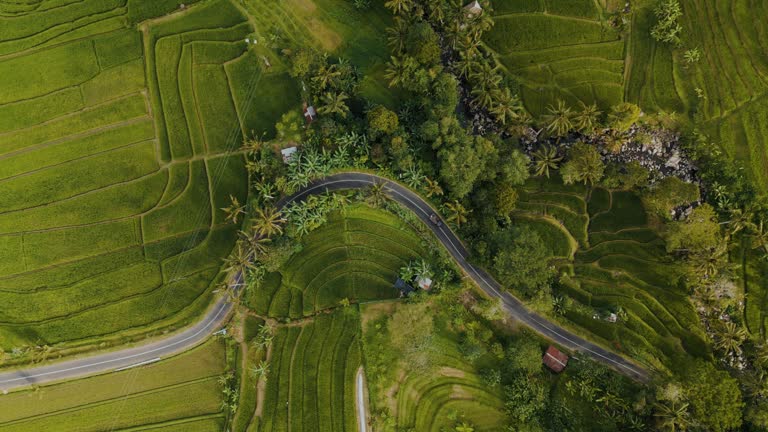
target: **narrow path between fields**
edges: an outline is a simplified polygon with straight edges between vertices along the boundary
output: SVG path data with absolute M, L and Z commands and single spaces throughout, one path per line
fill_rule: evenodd
M 280 209 L 293 202 L 300 201 L 311 195 L 338 190 L 364 189 L 376 184 L 382 184 L 389 197 L 410 210 L 429 228 L 465 274 L 482 290 L 489 296 L 501 299 L 505 311 L 513 318 L 526 325 L 541 335 L 570 350 L 581 353 L 633 379 L 646 382 L 651 378 L 649 372 L 629 359 L 578 336 L 546 318 L 528 309 L 520 300 L 509 293 L 484 270 L 469 262 L 469 254 L 457 235 L 443 223 L 436 225 L 430 221 L 430 216 L 439 214 L 428 202 L 405 186 L 391 180 L 372 174 L 357 172 L 347 172 L 332 175 L 316 181 L 297 193 L 281 200 L 276 206 Z M 184 330 L 146 344 L 106 353 L 96 353 L 82 358 L 0 373 L 0 392 L 35 385 L 113 371 L 120 368 L 136 367 L 149 360 L 166 357 L 191 349 L 204 341 L 227 321 L 233 308 L 227 296 L 220 296 L 199 322 Z M 237 272 L 230 280 L 230 284 L 236 289 L 243 285 L 243 275 Z
M 362 365 L 358 370 L 356 376 L 356 397 L 357 415 L 359 428 L 359 432 L 367 432 L 368 430 L 367 426 L 368 418 L 366 401 L 365 394 L 366 396 L 364 374 Z

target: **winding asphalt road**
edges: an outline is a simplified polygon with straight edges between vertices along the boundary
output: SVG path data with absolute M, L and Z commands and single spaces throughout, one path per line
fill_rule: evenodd
M 278 202 L 279 209 L 293 201 L 300 201 L 311 195 L 329 191 L 366 188 L 376 183 L 382 183 L 389 197 L 413 211 L 433 232 L 464 272 L 489 296 L 500 298 L 505 309 L 511 317 L 523 323 L 547 338 L 572 351 L 581 353 L 627 376 L 640 381 L 648 381 L 650 377 L 648 371 L 614 352 L 609 351 L 570 332 L 527 309 L 521 301 L 507 292 L 486 272 L 468 262 L 468 253 L 456 235 L 443 224 L 438 227 L 430 222 L 429 216 L 438 213 L 419 196 L 402 185 L 371 174 L 350 172 L 332 175 L 313 183 L 301 191 Z M 227 297 L 222 295 L 208 310 L 202 320 L 184 330 L 145 344 L 116 351 L 96 354 L 85 357 L 53 363 L 47 365 L 9 371 L 0 373 L 0 393 L 19 388 L 141 366 L 183 352 L 199 344 L 221 328 L 227 320 L 233 308 Z M 238 273 L 231 283 L 239 285 L 242 277 Z

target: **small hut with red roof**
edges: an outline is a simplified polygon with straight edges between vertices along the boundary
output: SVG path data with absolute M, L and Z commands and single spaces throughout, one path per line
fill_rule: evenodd
M 557 373 L 561 372 L 566 366 L 570 357 L 563 353 L 554 346 L 550 345 L 547 349 L 543 357 L 542 361 L 548 368 Z

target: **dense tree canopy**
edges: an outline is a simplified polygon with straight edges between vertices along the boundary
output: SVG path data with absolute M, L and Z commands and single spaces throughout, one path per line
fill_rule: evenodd
M 668 219 L 672 218 L 670 213 L 675 207 L 697 201 L 700 197 L 699 189 L 697 185 L 685 182 L 676 177 L 668 177 L 657 183 L 644 195 L 643 200 L 646 209 L 653 213 Z
M 594 146 L 581 142 L 577 142 L 571 149 L 569 153 L 569 160 L 561 167 L 561 174 L 565 183 L 570 184 L 580 181 L 586 184 L 593 185 L 602 179 L 605 170 L 605 166 L 599 153 Z
M 515 287 L 527 295 L 532 296 L 540 289 L 548 286 L 552 276 L 552 271 L 549 265 L 549 254 L 544 244 L 538 234 L 530 229 L 522 228 L 510 228 L 498 232 L 495 238 L 495 245 L 497 252 L 493 260 L 493 267 L 503 284 L 510 287 Z
M 703 204 L 692 211 L 690 215 L 683 221 L 673 222 L 668 225 L 668 232 L 666 238 L 668 251 L 682 250 L 692 254 L 699 254 L 717 247 L 721 243 L 720 227 L 717 221 L 717 216 L 713 208 L 707 204 Z
M 717 370 L 712 363 L 698 361 L 687 370 L 685 386 L 687 399 L 690 403 L 694 418 L 707 430 L 714 432 L 724 432 L 737 429 L 742 423 L 741 417 L 743 404 L 738 382 L 725 371 Z

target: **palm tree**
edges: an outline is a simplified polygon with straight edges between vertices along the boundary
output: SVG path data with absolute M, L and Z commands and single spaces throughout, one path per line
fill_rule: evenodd
M 418 262 L 416 267 L 418 276 L 425 278 L 430 278 L 434 276 L 434 273 L 429 263 L 423 259 Z
M 251 156 L 255 155 L 262 147 L 264 142 L 264 138 L 266 134 L 266 132 L 259 136 L 253 135 L 245 140 L 243 145 L 241 149 Z
M 399 273 L 399 277 L 403 280 L 409 282 L 413 281 L 414 278 L 418 275 L 418 271 L 414 263 L 415 262 L 410 262 L 406 265 L 401 267 Z
M 621 149 L 625 143 L 625 139 L 623 135 L 614 131 L 605 135 L 605 147 L 613 153 L 618 153 Z
M 494 102 L 491 107 L 490 111 L 502 125 L 506 125 L 507 120 L 513 121 L 519 118 L 520 113 L 523 109 L 519 96 L 512 94 L 509 88 L 506 87 L 500 90 L 496 90 L 493 95 Z
M 449 214 L 447 220 L 456 224 L 456 226 L 460 228 L 462 224 L 467 222 L 467 216 L 470 212 L 457 200 L 444 204 L 444 208 Z
M 459 55 L 459 60 L 453 63 L 454 66 L 460 77 L 468 77 L 476 67 L 477 63 L 475 59 L 465 52 L 461 52 Z
M 762 248 L 768 254 L 768 230 L 765 229 L 763 220 L 760 220 L 757 226 L 754 231 L 752 241 L 752 250 Z
M 426 178 L 419 168 L 414 165 L 415 164 L 410 164 L 406 170 L 400 176 L 408 186 L 414 189 L 418 189 Z
M 425 188 L 427 197 L 438 196 L 443 196 L 444 192 L 438 181 L 429 178 L 425 178 Z
M 256 267 L 251 258 L 251 254 L 247 248 L 245 248 L 242 241 L 238 241 L 232 253 L 224 259 L 224 271 L 231 274 L 242 273 L 249 269 L 255 269 Z
M 410 57 L 406 56 L 398 57 L 393 56 L 387 64 L 387 67 L 384 76 L 389 82 L 389 87 L 395 87 L 400 85 L 410 79 L 410 75 L 414 65 L 414 60 Z
M 730 211 L 730 221 L 723 222 L 720 224 L 729 224 L 730 226 L 729 234 L 732 236 L 743 230 L 755 230 L 756 228 L 753 222 L 753 214 L 752 210 L 748 208 L 744 209 L 737 208 Z
M 474 88 L 475 87 L 481 87 L 489 90 L 495 90 L 501 82 L 502 78 L 495 68 L 489 62 L 483 62 L 479 64 L 479 68 L 469 75 Z
M 741 346 L 748 336 L 747 332 L 744 328 L 738 327 L 734 322 L 725 322 L 722 328 L 718 330 L 718 334 L 715 343 L 715 347 L 722 350 L 727 354 L 734 353 L 732 354 L 741 355 L 742 351 Z
M 324 90 L 330 86 L 334 87 L 341 74 L 335 65 L 324 65 L 319 68 L 316 74 L 312 79 L 312 80 L 317 86 L 320 91 Z
M 240 204 L 238 199 L 232 195 L 229 196 L 231 203 L 229 207 L 221 208 L 226 214 L 225 220 L 232 223 L 237 224 L 240 216 L 245 214 L 245 206 Z
M 427 2 L 427 5 L 429 9 L 428 17 L 430 21 L 441 24 L 443 24 L 446 17 L 445 9 L 443 7 L 443 0 L 432 0 Z
M 580 112 L 574 116 L 574 123 L 576 127 L 580 132 L 590 134 L 598 127 L 600 115 L 603 113 L 598 110 L 597 104 L 587 105 L 580 101 L 581 108 Z
M 413 5 L 412 0 L 389 0 L 384 3 L 385 7 L 391 10 L 395 15 L 399 15 L 412 9 Z
M 456 426 L 455 428 L 455 432 L 474 432 L 475 430 L 470 424 L 466 422 L 462 422 L 462 423 Z
M 345 118 L 349 112 L 349 108 L 346 103 L 346 101 L 349 97 L 343 92 L 336 93 L 332 92 L 326 92 L 322 98 L 323 104 L 318 108 L 318 112 L 324 114 L 337 114 L 343 118 Z
M 268 373 L 269 375 L 270 366 L 268 362 L 261 360 L 258 364 L 254 365 L 249 368 L 249 374 L 252 379 L 257 380 L 263 380 L 266 384 Z
M 726 260 L 728 255 L 728 245 L 727 241 L 721 241 L 719 245 L 699 255 L 691 257 L 701 275 L 707 278 L 716 276 L 727 264 Z
M 221 292 L 225 294 L 228 302 L 233 302 L 237 297 L 237 292 L 238 284 L 229 284 L 226 280 L 219 283 L 216 289 L 212 292 L 217 293 Z
M 374 182 L 368 189 L 368 199 L 373 205 L 377 207 L 381 205 L 385 201 L 387 197 L 385 188 L 385 184 L 382 182 Z
M 647 427 L 644 421 L 639 417 L 634 415 L 630 415 L 626 425 L 629 431 L 634 432 L 642 432 L 646 431 Z
M 256 209 L 255 216 L 252 221 L 254 231 L 263 237 L 270 238 L 277 234 L 282 234 L 283 231 L 281 225 L 287 221 L 282 217 L 280 212 L 275 207 L 269 207 L 265 209 Z
M 563 158 L 557 156 L 557 148 L 547 145 L 533 153 L 535 172 L 536 177 L 544 175 L 548 178 L 550 177 L 550 170 L 557 170 L 559 165 Z
M 471 94 L 473 97 L 471 104 L 474 108 L 490 109 L 494 101 L 494 92 L 497 90 L 494 88 L 489 88 L 481 86 L 476 86 L 471 89 Z
M 755 354 L 755 362 L 762 367 L 768 367 L 768 343 L 764 343 L 756 347 Z
M 673 432 L 687 430 L 691 423 L 690 420 L 688 410 L 689 403 L 673 402 L 667 403 L 657 403 L 655 406 L 655 411 L 653 415 L 659 419 L 659 425 L 662 430 Z
M 249 248 L 257 254 L 264 254 L 267 250 L 267 245 L 271 243 L 271 238 L 256 236 L 252 233 L 240 230 L 238 231 L 238 235 L 242 241 L 246 243 Z
M 267 181 L 262 180 L 261 182 L 255 184 L 254 187 L 258 193 L 259 197 L 262 201 L 267 202 L 272 201 L 276 197 L 277 191 L 275 184 Z
M 550 113 L 543 116 L 544 121 L 547 123 L 546 129 L 552 134 L 557 137 L 561 137 L 566 135 L 573 128 L 572 119 L 573 115 L 570 108 L 566 106 L 565 102 L 559 99 L 556 106 L 550 105 L 546 110 Z
M 394 20 L 394 26 L 386 29 L 388 36 L 387 38 L 389 46 L 395 51 L 399 53 L 403 52 L 405 48 L 409 27 L 409 23 L 402 18 L 396 17 Z

